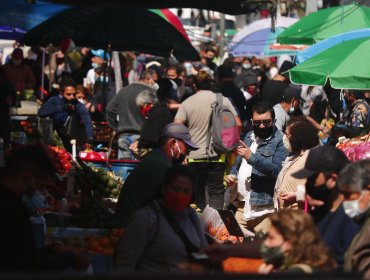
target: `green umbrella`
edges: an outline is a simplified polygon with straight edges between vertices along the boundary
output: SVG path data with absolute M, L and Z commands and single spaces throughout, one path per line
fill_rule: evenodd
M 299 44 L 310 45 L 335 35 L 359 29 L 370 28 L 370 8 L 365 6 L 361 6 L 357 4 L 350 4 L 352 5 L 338 6 L 321 10 L 304 17 L 296 23 L 291 26 L 278 36 L 278 42 L 285 44 Z
M 317 85 L 325 85 L 328 80 L 331 86 L 338 89 L 346 88 L 347 89 L 370 89 L 370 58 L 369 54 L 370 46 L 370 37 L 363 38 L 346 41 L 336 45 L 314 56 L 285 73 L 289 73 L 291 81 L 296 84 Z

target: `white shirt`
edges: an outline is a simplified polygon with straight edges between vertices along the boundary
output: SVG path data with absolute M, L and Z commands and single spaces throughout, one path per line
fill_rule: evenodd
M 243 158 L 240 168 L 239 168 L 237 177 L 238 181 L 237 185 L 238 193 L 238 201 L 245 201 L 244 208 L 244 218 L 247 220 L 253 219 L 264 215 L 270 213 L 274 211 L 273 205 L 269 206 L 270 205 L 265 205 L 261 206 L 255 205 L 253 206 L 249 204 L 249 202 L 251 191 L 251 184 L 252 166 Z M 256 138 L 253 132 L 251 135 L 252 143 L 250 147 L 249 147 L 252 153 L 256 153 L 257 148 L 264 140 L 257 137 Z

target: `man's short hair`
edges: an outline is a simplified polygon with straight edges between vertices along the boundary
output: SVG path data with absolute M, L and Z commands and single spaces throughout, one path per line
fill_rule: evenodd
M 258 102 L 253 106 L 252 111 L 253 113 L 262 114 L 269 112 L 270 112 L 272 120 L 275 120 L 275 113 L 273 108 L 269 103 L 265 102 Z
M 140 76 L 139 80 L 142 81 L 148 78 L 148 77 L 152 77 L 154 75 L 154 71 L 150 69 L 147 69 L 143 71 L 140 75 Z
M 64 89 L 67 87 L 72 87 L 77 88 L 77 85 L 73 79 L 74 78 L 69 77 L 65 77 L 61 80 L 60 85 L 60 92 L 64 92 Z
M 220 80 L 224 78 L 233 78 L 235 74 L 232 67 L 229 65 L 222 64 L 224 65 L 220 65 L 217 70 L 218 77 Z
M 349 164 L 343 168 L 339 174 L 337 181 L 338 188 L 341 192 L 350 194 L 353 193 L 361 193 L 361 191 L 366 189 L 370 184 L 370 159 L 365 159 L 367 160 L 363 160 L 353 163 Z
M 143 106 L 147 104 L 151 104 L 155 103 L 156 99 L 156 97 L 154 93 L 150 90 L 142 90 L 144 91 L 140 92 L 136 98 L 136 104 L 138 107 Z

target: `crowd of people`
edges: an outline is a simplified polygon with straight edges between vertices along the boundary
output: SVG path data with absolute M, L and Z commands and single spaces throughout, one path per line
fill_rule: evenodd
M 232 256 L 264 259 L 259 273 L 309 273 L 339 271 L 358 272 L 370 277 L 369 239 L 370 173 L 370 160 L 350 163 L 342 151 L 336 148 L 337 136 L 330 133 L 331 121 L 352 132 L 367 134 L 370 123 L 369 92 L 349 90 L 339 92 L 328 85 L 324 87 L 291 85 L 286 72 L 295 65 L 290 56 L 285 60 L 274 58 L 228 58 L 219 67 L 213 62 L 218 50 L 210 44 L 200 48 L 201 62 L 186 62 L 141 55 L 131 52 L 120 54 L 120 72 L 111 61 L 111 55 L 102 50 L 94 50 L 70 48 L 49 56 L 55 58 L 56 70 L 51 80 L 51 89 L 44 94 L 38 114 L 40 118 L 50 118 L 65 147 L 70 150 L 70 139 L 75 138 L 80 149 L 95 148 L 93 122 L 107 121 L 117 139 L 119 160 L 141 160 L 126 179 L 118 199 L 115 211 L 116 219 L 126 230 L 115 251 L 114 266 L 117 271 L 164 272 L 181 270 L 181 264 L 194 261 L 205 254 L 210 264 Z M 14 103 L 17 93 L 32 88 L 39 99 L 40 85 L 28 63 L 23 60 L 23 51 L 17 47 L 6 65 L 0 67 L 1 109 L 1 136 L 4 140 L 4 148 L 10 148 L 9 106 Z M 190 206 L 192 202 L 203 211 L 207 205 L 216 209 L 232 209 L 239 226 L 257 235 L 255 239 L 242 244 L 220 244 L 205 234 L 199 218 Z M 240 131 L 239 144 L 234 153 L 224 154 L 213 149 L 210 133 L 210 120 L 217 93 L 221 93 L 223 106 L 231 112 Z M 44 175 L 28 174 L 26 165 L 16 180 L 8 177 L 15 172 L 14 158 L 1 174 L 1 191 L 19 204 L 21 196 L 52 185 L 48 170 L 41 170 L 46 161 L 41 160 L 32 170 Z M 17 205 L 23 228 L 19 230 L 25 234 L 31 233 L 25 209 Z M 72 256 L 74 264 L 85 261 L 83 252 L 64 250 L 62 255 Z M 28 240 L 27 254 L 34 260 L 39 260 L 32 240 Z M 116 90 L 115 73 L 121 73 L 122 89 Z M 6 213 L 9 202 L 4 201 L 2 213 Z M 31 186 L 26 178 L 35 178 Z M 15 269 L 11 265 L 4 270 Z

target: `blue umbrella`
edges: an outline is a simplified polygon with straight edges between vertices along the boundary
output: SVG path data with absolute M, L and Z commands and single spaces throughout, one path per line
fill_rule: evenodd
M 370 28 L 365 28 L 367 29 L 362 29 L 345 33 L 340 34 L 326 39 L 319 42 L 304 50 L 297 53 L 296 59 L 296 63 L 299 64 L 329 48 L 342 42 L 350 40 L 359 38 L 370 37 Z
M 19 28 L 6 26 L 0 26 L 0 39 L 9 40 L 14 40 L 18 41 L 22 39 L 23 36 L 26 32 L 27 31 Z
M 71 6 L 45 2 L 41 0 L 34 1 L 36 3 L 28 3 L 23 0 L 1 0 L 0 17 L 0 26 L 15 27 L 23 29 L 28 30 L 34 27 L 44 21 L 50 17 L 67 9 Z
M 231 43 L 230 46 L 230 53 L 234 56 L 276 56 L 282 52 L 278 50 L 274 50 L 270 49 L 270 45 L 276 43 L 276 39 L 279 34 L 285 29 L 283 28 L 277 27 L 274 33 L 273 31 L 272 33 L 271 28 L 262 29 L 252 33 L 245 37 L 240 41 L 235 44 Z

